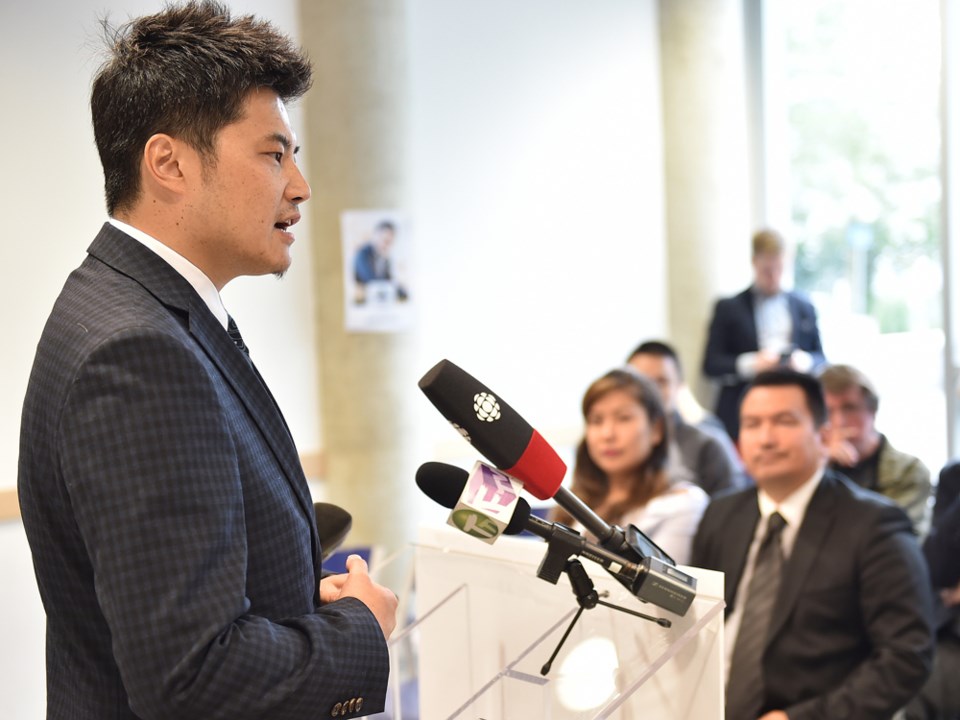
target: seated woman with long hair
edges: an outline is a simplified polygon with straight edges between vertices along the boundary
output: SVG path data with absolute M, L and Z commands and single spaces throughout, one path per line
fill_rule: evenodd
M 582 411 L 585 422 L 585 434 L 577 449 L 571 491 L 608 523 L 622 526 L 635 525 L 680 564 L 689 563 L 692 540 L 708 500 L 706 493 L 690 480 L 668 474 L 668 425 L 657 389 L 651 382 L 631 369 L 619 369 L 611 371 L 591 384 L 583 398 Z M 574 519 L 561 508 L 555 508 L 552 514 L 556 521 L 575 527 Z

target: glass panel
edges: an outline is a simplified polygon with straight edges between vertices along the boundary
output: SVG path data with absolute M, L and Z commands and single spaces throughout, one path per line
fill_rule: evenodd
M 602 604 L 584 611 L 571 629 L 578 606 L 565 574 L 555 586 L 538 578 L 536 570 L 547 546 L 536 540 L 501 538 L 493 548 L 470 538 L 445 528 L 421 530 L 421 544 L 416 545 L 415 615 L 390 638 L 391 682 L 386 711 L 373 717 L 389 720 L 455 720 L 463 718 L 541 718 L 545 720 L 637 720 L 648 717 L 707 720 L 722 717 L 723 576 L 709 571 L 689 569 L 698 576 L 697 595 L 687 613 L 681 617 L 640 601 L 591 562 L 584 565 L 599 596 L 621 610 Z M 669 619 L 667 628 L 622 609 Z M 559 651 L 557 647 L 569 628 L 570 632 Z M 556 653 L 550 666 L 544 665 Z
M 898 448 L 922 458 L 935 474 L 946 460 L 942 301 L 943 277 L 940 250 L 940 123 L 939 119 L 940 23 L 938 0 L 918 0 L 908 3 L 871 0 L 810 0 L 777 3 L 786 45 L 778 94 L 785 101 L 789 127 L 791 234 L 796 243 L 795 285 L 812 298 L 818 310 L 827 359 L 851 364 L 863 370 L 875 383 L 881 398 L 877 426 Z

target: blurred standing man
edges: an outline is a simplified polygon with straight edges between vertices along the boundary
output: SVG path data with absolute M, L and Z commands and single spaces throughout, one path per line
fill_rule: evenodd
M 726 573 L 727 720 L 820 720 L 824 718 L 890 719 L 922 686 L 929 673 L 932 656 L 932 600 L 927 569 L 906 513 L 887 499 L 856 486 L 825 468 L 826 412 L 821 388 L 816 378 L 787 369 L 774 369 L 759 374 L 748 387 L 742 401 L 740 447 L 748 471 L 758 486 L 714 500 L 706 510 L 694 542 L 692 565 Z
M 47 619 L 47 717 L 91 720 L 354 717 L 382 710 L 389 668 L 386 641 L 395 625 L 396 597 L 371 581 L 362 558 L 350 558 L 347 574 L 321 579 L 321 550 L 310 495 L 289 430 L 219 297 L 224 285 L 239 275 L 283 274 L 290 265 L 293 226 L 311 192 L 295 161 L 297 145 L 285 108 L 311 85 L 311 66 L 301 51 L 270 25 L 249 16 L 233 19 L 224 5 L 203 1 L 178 5 L 107 32 L 111 55 L 94 80 L 91 103 L 95 137 L 105 175 L 108 220 L 93 241 L 85 261 L 68 279 L 42 334 L 24 403 L 19 468 L 19 498 Z
M 722 430 L 717 430 L 717 436 L 684 421 L 677 409 L 677 397 L 683 382 L 682 370 L 679 358 L 672 347 L 660 341 L 648 341 L 639 345 L 628 359 L 628 364 L 653 382 L 657 386 L 670 426 L 670 462 L 684 466 L 694 477 L 696 482 L 711 496 L 732 488 L 747 484 L 740 459 L 730 440 Z
M 829 423 L 827 447 L 831 467 L 861 486 L 887 496 L 905 509 L 919 537 L 925 536 L 929 528 L 931 482 L 929 470 L 919 459 L 897 450 L 875 426 L 879 400 L 873 385 L 863 373 L 848 365 L 835 365 L 827 368 L 819 375 L 824 391 Z
M 716 412 L 733 440 L 737 440 L 739 428 L 739 401 L 747 382 L 760 372 L 780 365 L 802 372 L 811 372 L 825 362 L 814 308 L 810 302 L 796 293 L 782 290 L 781 283 L 783 270 L 784 240 L 775 230 L 765 229 L 757 232 L 752 238 L 752 259 L 754 281 L 750 288 L 731 298 L 722 299 L 717 302 L 709 329 L 704 359 L 704 373 L 720 384 Z

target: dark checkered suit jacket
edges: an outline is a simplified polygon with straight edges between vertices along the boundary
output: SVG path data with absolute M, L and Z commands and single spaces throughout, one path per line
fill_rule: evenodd
M 310 496 L 290 433 L 267 388 L 190 285 L 157 255 L 115 228 L 106 224 L 90 247 L 86 261 L 69 277 L 42 334 L 24 405 L 19 470 L 20 503 L 47 618 L 48 718 L 282 719 L 364 715 L 382 709 L 388 672 L 387 646 L 372 612 L 354 598 L 319 607 L 320 549 Z

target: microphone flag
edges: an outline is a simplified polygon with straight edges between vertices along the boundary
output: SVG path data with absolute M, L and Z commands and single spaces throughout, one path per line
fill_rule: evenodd
M 493 544 L 506 529 L 516 509 L 522 484 L 507 474 L 477 460 L 448 519 L 448 524 L 464 532 L 489 544 Z

